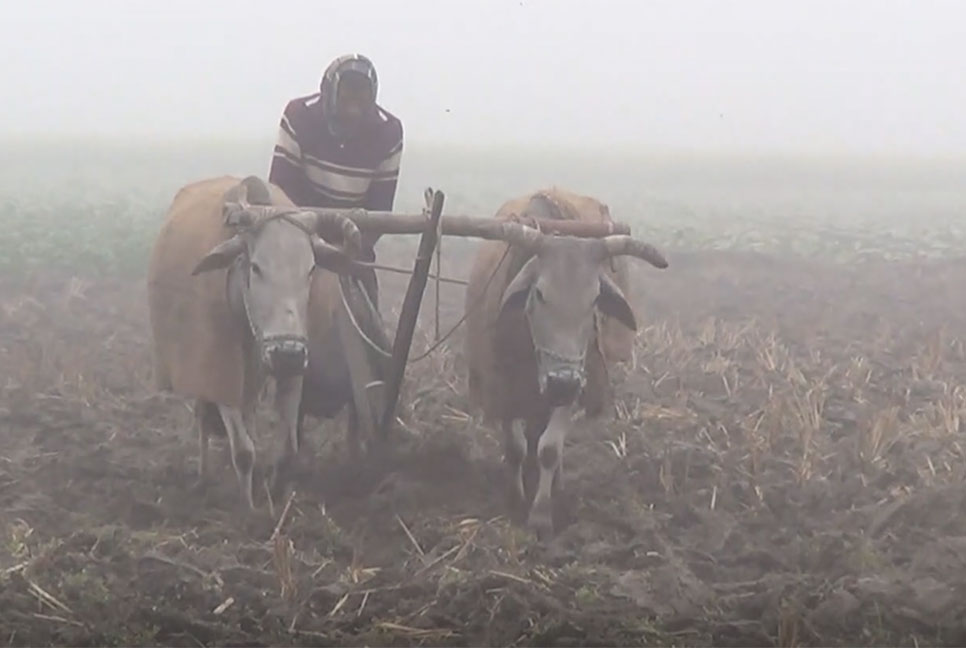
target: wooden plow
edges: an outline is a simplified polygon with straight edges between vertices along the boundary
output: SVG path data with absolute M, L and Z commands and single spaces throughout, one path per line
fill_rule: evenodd
M 284 212 L 301 211 L 338 214 L 350 219 L 362 233 L 421 235 L 412 270 L 391 267 L 373 263 L 359 262 L 374 269 L 411 274 L 393 340 L 388 367 L 388 382 L 384 386 L 382 408 L 374 403 L 369 390 L 374 385 L 363 344 L 358 335 L 343 337 L 353 386 L 353 395 L 360 417 L 358 422 L 369 439 L 377 429 L 380 439 L 387 439 L 396 412 L 399 395 L 434 253 L 436 258 L 436 340 L 439 341 L 439 288 L 441 282 L 466 283 L 441 277 L 441 239 L 445 236 L 469 237 L 493 240 L 507 240 L 509 229 L 523 225 L 537 229 L 543 233 L 586 238 L 601 238 L 611 235 L 630 235 L 630 226 L 620 222 L 593 223 L 573 221 L 520 218 L 506 222 L 489 217 L 476 217 L 464 215 L 442 215 L 444 193 L 430 188 L 425 191 L 426 207 L 420 214 L 350 209 L 294 208 L 227 203 L 223 209 L 226 220 L 243 210 L 258 220 Z M 324 238 L 334 243 L 342 241 L 342 231 L 321 232 Z M 360 304 L 358 295 L 353 295 L 345 304 Z

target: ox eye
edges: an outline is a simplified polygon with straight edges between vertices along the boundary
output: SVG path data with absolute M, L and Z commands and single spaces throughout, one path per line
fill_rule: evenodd
M 262 275 L 262 270 L 259 264 L 252 262 L 251 265 L 251 270 L 253 274 L 259 277 L 263 276 Z
M 542 303 L 546 301 L 542 292 L 538 287 L 534 287 L 533 289 L 533 293 L 535 297 L 538 301 Z

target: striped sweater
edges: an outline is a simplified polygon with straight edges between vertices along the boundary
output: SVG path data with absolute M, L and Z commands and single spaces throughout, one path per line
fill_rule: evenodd
M 331 134 L 326 124 L 319 93 L 293 99 L 287 104 L 281 118 L 268 180 L 279 187 L 297 206 L 327 208 L 361 208 L 372 211 L 392 211 L 395 196 L 403 147 L 403 130 L 400 120 L 380 107 L 377 111 L 377 123 L 355 139 L 343 144 Z M 374 270 L 365 269 L 362 282 L 374 303 L 378 306 L 378 283 Z M 374 246 L 380 236 L 374 234 L 362 234 L 363 260 L 375 261 Z
M 319 93 L 293 99 L 287 104 L 281 118 L 269 176 L 270 182 L 277 185 L 300 207 L 345 208 L 355 207 L 376 211 L 392 211 L 403 149 L 403 129 L 399 119 L 379 107 L 376 124 L 355 139 L 343 144 L 330 134 L 323 115 Z

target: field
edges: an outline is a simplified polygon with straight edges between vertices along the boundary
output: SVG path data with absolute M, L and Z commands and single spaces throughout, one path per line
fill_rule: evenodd
M 191 491 L 198 447 L 185 401 L 152 389 L 144 284 L 145 255 L 167 203 L 182 182 L 226 172 L 264 174 L 269 144 L 136 146 L 82 143 L 0 152 L 0 572 L 0 641 L 12 645 L 961 645 L 966 643 L 966 386 L 966 266 L 959 252 L 966 239 L 956 220 L 966 209 L 963 163 L 687 158 L 584 160 L 551 156 L 413 152 L 402 183 L 399 208 L 415 210 L 426 184 L 446 191 L 448 213 L 491 213 L 503 198 L 553 181 L 602 196 L 638 235 L 661 245 L 672 265 L 664 272 L 634 261 L 634 300 L 642 320 L 634 362 L 614 372 L 615 407 L 601 420 L 582 421 L 565 454 L 571 524 L 545 548 L 504 519 L 499 436 L 467 413 L 462 376 L 462 328 L 437 351 L 407 368 L 403 418 L 387 465 L 347 463 L 342 420 L 313 424 L 305 469 L 288 513 L 258 492 L 259 515 L 241 515 L 229 458 L 216 445 L 211 457 L 221 483 L 203 496 Z M 465 279 L 474 242 L 444 240 L 443 274 Z M 407 277 L 382 272 L 383 309 L 394 326 Z M 411 266 L 416 240 L 386 240 L 378 248 L 382 263 Z M 443 284 L 440 327 L 446 332 L 461 316 L 462 290 Z M 430 283 L 412 356 L 433 344 L 433 287 Z M 270 418 L 257 429 L 260 457 L 268 456 Z

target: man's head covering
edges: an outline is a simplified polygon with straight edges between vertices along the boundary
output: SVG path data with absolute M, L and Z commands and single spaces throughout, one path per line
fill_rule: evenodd
M 378 86 L 378 79 L 374 66 L 369 58 L 360 54 L 347 54 L 337 58 L 331 62 L 325 71 L 320 84 L 321 97 L 323 113 L 330 128 L 335 135 L 341 135 L 343 129 L 339 122 L 336 111 L 338 88 L 341 81 L 347 74 L 357 74 L 368 80 L 372 90 L 372 102 L 368 108 L 370 118 L 375 115 Z

